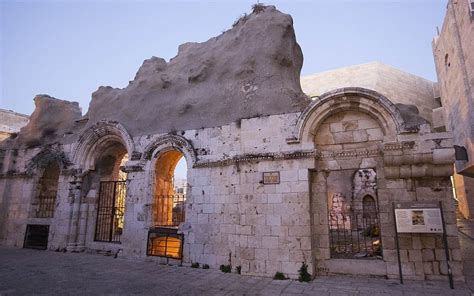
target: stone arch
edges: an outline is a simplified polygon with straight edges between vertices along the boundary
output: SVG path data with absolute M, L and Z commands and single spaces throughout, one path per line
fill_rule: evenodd
M 363 88 L 351 87 L 333 90 L 320 96 L 310 104 L 306 108 L 299 117 L 296 127 L 295 134 L 291 140 L 293 142 L 303 142 L 308 143 L 313 142 L 313 133 L 325 119 L 337 113 L 344 111 L 352 111 L 361 112 L 367 114 L 377 121 L 382 129 L 387 140 L 396 141 L 396 135 L 405 130 L 405 125 L 402 117 L 397 107 L 391 101 L 381 94 L 375 91 Z
M 129 156 L 132 156 L 135 151 L 135 145 L 131 136 L 125 128 L 120 123 L 112 121 L 102 121 L 97 123 L 82 133 L 73 149 L 73 162 L 77 165 L 82 167 L 86 170 L 93 169 L 98 156 L 114 142 L 122 144 L 126 149 Z
M 45 168 L 49 166 L 52 163 L 56 163 L 60 169 L 65 169 L 69 167 L 72 163 L 62 149 L 58 147 L 45 147 L 38 153 L 33 157 L 31 159 L 28 163 L 26 167 L 26 173 L 29 175 L 42 175 Z
M 173 175 L 177 162 L 182 156 L 185 159 L 187 168 L 187 180 L 190 181 L 191 177 L 191 170 L 197 160 L 196 154 L 192 145 L 188 140 L 181 136 L 175 135 L 164 135 L 159 137 L 147 145 L 142 156 L 142 161 L 146 161 L 146 166 L 145 171 L 147 171 L 150 187 L 150 197 L 154 198 L 149 200 L 152 205 L 152 212 L 150 222 L 155 227 L 157 223 L 166 224 L 168 221 L 166 219 L 158 221 L 157 217 L 164 212 L 168 212 L 169 208 L 165 205 L 165 207 L 157 202 L 157 196 L 173 194 L 171 190 L 166 190 L 164 183 L 170 183 L 170 176 Z M 160 204 L 162 212 L 159 214 Z
M 181 136 L 175 135 L 165 135 L 159 137 L 154 141 L 147 145 L 144 151 L 142 158 L 144 160 L 149 160 L 156 159 L 162 154 L 168 151 L 177 150 L 182 153 L 185 158 L 187 163 L 188 169 L 192 168 L 195 164 L 197 160 L 197 157 L 194 149 L 191 143 L 185 138 Z

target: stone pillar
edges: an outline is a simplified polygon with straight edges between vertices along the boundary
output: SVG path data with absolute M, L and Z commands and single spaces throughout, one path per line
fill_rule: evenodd
M 129 161 L 122 169 L 127 175 L 127 183 L 125 209 L 124 224 L 124 230 L 121 238 L 123 251 L 123 256 L 137 258 L 146 256 L 146 251 L 148 230 L 152 215 L 150 203 L 152 199 L 152 195 L 151 184 L 148 183 L 147 174 L 143 169 L 143 165 L 135 161 Z
M 82 181 L 76 180 L 70 182 L 69 203 L 70 201 L 70 215 L 68 235 L 68 239 L 67 250 L 70 251 L 76 251 L 78 232 L 79 216 L 80 214 L 81 196 Z
M 78 232 L 76 250 L 78 251 L 82 251 L 85 249 L 85 245 L 87 229 L 88 220 L 89 204 L 87 203 L 82 203 L 81 205 L 80 203 L 79 214 L 78 227 L 79 231 Z

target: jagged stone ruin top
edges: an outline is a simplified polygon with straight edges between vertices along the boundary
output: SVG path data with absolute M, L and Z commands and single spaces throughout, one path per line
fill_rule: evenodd
M 239 122 L 239 119 L 301 111 L 310 101 L 300 88 L 300 73 L 303 61 L 302 51 L 296 40 L 291 16 L 282 13 L 273 6 L 265 6 L 257 5 L 251 15 L 245 15 L 235 22 L 232 28 L 218 36 L 201 43 L 186 43 L 179 46 L 178 54 L 168 62 L 161 58 L 153 57 L 144 61 L 133 79 L 126 88 L 99 87 L 93 94 L 87 114 L 82 116 L 79 106 L 75 103 L 59 100 L 46 95 L 38 95 L 35 99 L 36 108 L 28 125 L 23 128 L 16 139 L 11 139 L 2 145 L 17 145 L 29 148 L 59 142 L 72 142 L 84 130 L 102 120 L 118 121 L 134 136 L 219 126 Z
M 134 135 L 159 133 L 224 125 L 245 118 L 301 111 L 309 101 L 300 86 L 300 72 L 303 61 L 303 55 L 296 40 L 291 16 L 282 13 L 272 6 L 265 6 L 239 19 L 230 30 L 203 43 L 186 43 L 180 46 L 177 56 L 167 62 L 161 58 L 153 57 L 145 61 L 138 71 L 133 81 L 124 89 L 101 87 L 94 93 L 86 116 L 89 120 L 86 126 L 90 126 L 99 120 L 106 119 L 120 122 Z
M 0 147 L 7 147 L 14 146 L 28 148 L 33 148 L 47 144 L 51 144 L 61 142 L 65 137 L 65 135 L 73 133 L 75 123 L 82 118 L 81 110 L 77 102 L 71 102 L 54 98 L 48 95 L 37 95 L 34 99 L 35 105 L 35 109 L 31 116 L 27 125 L 22 128 L 19 133 L 14 135 L 1 143 Z

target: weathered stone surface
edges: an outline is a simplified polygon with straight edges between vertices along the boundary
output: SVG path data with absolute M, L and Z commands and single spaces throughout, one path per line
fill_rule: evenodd
M 94 93 L 86 116 L 89 120 L 87 127 L 102 119 L 119 121 L 134 135 L 216 126 L 230 123 L 245 118 L 292 112 L 302 110 L 308 102 L 300 87 L 299 78 L 303 60 L 302 52 L 296 41 L 291 17 L 278 11 L 273 6 L 269 6 L 259 13 L 253 13 L 243 18 L 232 28 L 221 35 L 202 43 L 186 43 L 180 46 L 177 56 L 167 62 L 163 59 L 155 57 L 146 60 L 138 71 L 134 80 L 124 89 L 101 87 Z
M 9 139 L 1 144 L 8 146 L 13 145 L 31 148 L 60 141 L 66 132 L 70 132 L 75 123 L 75 121 L 81 118 L 81 111 L 78 103 L 61 100 L 45 95 L 38 95 L 34 98 L 35 104 L 35 109 L 30 118 L 30 120 L 27 125 L 23 127 L 18 135 L 15 139 Z

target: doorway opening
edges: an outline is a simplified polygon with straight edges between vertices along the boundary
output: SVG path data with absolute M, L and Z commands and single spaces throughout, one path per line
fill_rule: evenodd
M 128 153 L 121 143 L 114 143 L 102 153 L 96 165 L 99 182 L 99 193 L 97 207 L 97 216 L 94 240 L 96 241 L 120 243 L 124 225 L 125 202 L 126 192 L 126 181 L 127 175 L 119 169 L 128 159 Z
M 178 259 L 182 259 L 182 252 L 183 238 L 182 234 L 178 234 L 178 226 L 185 221 L 185 213 L 187 186 L 187 182 L 186 178 L 187 172 L 186 160 L 181 152 L 176 150 L 171 150 L 160 155 L 156 163 L 155 170 L 154 204 L 153 217 L 153 226 L 149 232 L 148 238 L 147 255 Z

